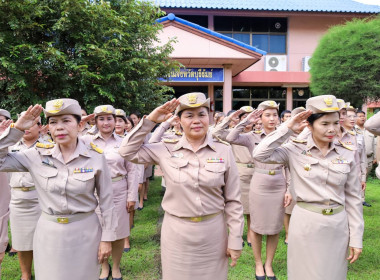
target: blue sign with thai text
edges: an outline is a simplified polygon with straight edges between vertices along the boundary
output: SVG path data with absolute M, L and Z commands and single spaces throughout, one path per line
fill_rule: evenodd
M 160 80 L 170 82 L 224 82 L 224 68 L 182 68 L 178 71 L 176 70 L 172 70 L 169 75 L 165 78 L 161 78 Z

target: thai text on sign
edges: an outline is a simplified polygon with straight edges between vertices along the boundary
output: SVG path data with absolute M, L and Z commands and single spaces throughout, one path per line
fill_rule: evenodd
M 224 68 L 182 68 L 178 71 L 172 70 L 169 75 L 165 78 L 160 79 L 160 80 L 172 82 L 224 82 Z

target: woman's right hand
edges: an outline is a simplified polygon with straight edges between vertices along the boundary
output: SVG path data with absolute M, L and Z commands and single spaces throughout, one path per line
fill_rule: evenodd
M 247 125 L 255 124 L 262 118 L 260 118 L 262 114 L 263 110 L 258 110 L 256 109 L 254 110 L 248 115 L 247 116 L 244 120 L 245 121 L 249 122 L 248 123 Z
M 169 101 L 153 110 L 146 118 L 151 121 L 156 122 L 154 123 L 159 123 L 163 122 L 167 120 L 172 116 L 172 112 L 175 111 L 176 107 L 179 105 L 179 101 L 175 98 L 170 101 Z
M 39 118 L 41 113 L 43 109 L 41 105 L 37 104 L 33 106 L 31 105 L 27 110 L 17 121 L 14 126 L 17 130 L 23 131 L 27 130 L 37 123 L 40 119 Z
M 112 246 L 111 242 L 101 241 L 99 246 L 98 253 L 98 260 L 99 264 L 100 264 L 108 260 L 108 259 L 111 255 L 112 251 Z
M 301 131 L 307 126 L 307 122 L 303 122 L 311 115 L 312 115 L 312 111 L 311 110 L 308 110 L 301 112 L 296 115 L 288 120 L 286 123 L 288 128 L 295 132 L 297 131 Z
M 12 121 L 11 118 L 10 120 L 6 120 L 1 123 L 0 126 L 0 135 L 11 125 Z

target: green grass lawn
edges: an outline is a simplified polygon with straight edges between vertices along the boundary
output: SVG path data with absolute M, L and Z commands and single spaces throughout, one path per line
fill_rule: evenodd
M 131 251 L 124 254 L 122 261 L 122 272 L 124 279 L 153 280 L 160 279 L 160 259 L 159 236 L 160 227 L 158 222 L 163 213 L 160 209 L 160 203 L 162 198 L 161 194 L 160 177 L 151 182 L 149 193 L 149 199 L 146 203 L 143 210 L 136 212 L 135 223 L 135 227 L 131 233 Z M 361 279 L 370 280 L 380 280 L 380 274 L 380 180 L 374 179 L 370 179 L 367 185 L 366 200 L 373 205 L 371 208 L 365 207 L 364 212 L 365 221 L 364 250 L 359 260 L 354 264 L 349 266 L 348 279 L 353 280 Z M 237 267 L 230 269 L 228 279 L 234 280 L 247 279 L 254 279 L 254 262 L 252 249 L 245 245 L 241 258 L 239 259 Z M 277 278 L 282 280 L 286 279 L 286 247 L 284 244 L 284 231 L 281 231 L 280 240 L 274 263 L 274 268 Z M 17 257 L 10 257 L 6 255 L 2 267 L 2 280 L 16 280 L 20 279 L 20 272 L 17 260 Z M 246 238 L 246 226 L 244 238 Z

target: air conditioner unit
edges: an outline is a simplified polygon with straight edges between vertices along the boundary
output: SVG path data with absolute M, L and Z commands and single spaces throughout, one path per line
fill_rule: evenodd
M 265 60 L 265 71 L 287 71 L 287 56 L 285 55 L 266 55 Z
M 309 72 L 310 70 L 309 61 L 311 57 L 312 56 L 306 56 L 302 58 L 302 68 L 304 72 Z

